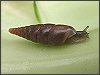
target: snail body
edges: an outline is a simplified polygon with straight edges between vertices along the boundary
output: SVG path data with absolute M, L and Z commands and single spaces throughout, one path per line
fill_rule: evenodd
M 89 26 L 88 26 L 82 31 L 77 31 L 72 27 L 68 25 L 64 25 L 58 24 L 59 25 L 51 24 L 36 24 L 38 25 L 33 25 L 22 27 L 14 28 L 10 28 L 9 31 L 11 33 L 17 35 L 26 39 L 37 43 L 50 44 L 54 45 L 58 45 L 62 44 L 66 42 L 71 43 L 79 42 L 87 39 L 85 38 L 88 38 L 88 33 L 86 31 Z

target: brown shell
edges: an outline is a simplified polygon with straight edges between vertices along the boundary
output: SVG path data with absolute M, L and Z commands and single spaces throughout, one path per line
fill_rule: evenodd
M 11 33 L 27 39 L 27 40 L 31 40 L 31 41 L 40 43 L 49 44 L 54 44 L 55 45 L 62 44 L 69 38 L 76 34 L 76 30 L 72 27 L 67 25 L 62 25 L 58 24 L 60 25 L 50 24 L 36 24 L 38 25 L 33 25 L 22 27 L 14 28 L 10 28 L 9 31 Z

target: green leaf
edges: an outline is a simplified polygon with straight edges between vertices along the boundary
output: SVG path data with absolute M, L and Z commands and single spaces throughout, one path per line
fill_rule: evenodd
M 52 23 L 70 24 L 77 30 L 83 30 L 88 24 L 90 27 L 88 31 L 89 33 L 89 40 L 87 40 L 84 42 L 76 44 L 69 44 L 71 45 L 66 44 L 59 46 L 45 45 L 37 43 L 34 43 L 30 41 L 24 39 L 17 36 L 15 36 L 9 33 L 8 30 L 11 27 L 25 26 L 25 25 L 38 23 L 36 16 L 33 10 L 33 2 L 29 1 L 19 2 L 18 0 L 17 2 L 13 1 L 10 2 L 6 1 L 2 1 L 1 4 L 1 20 L 2 24 L 1 40 L 1 72 L 9 74 L 7 73 L 28 74 L 54 74 L 52 73 L 59 74 L 71 74 L 75 73 L 80 74 L 87 74 L 92 73 L 90 74 L 95 74 L 99 73 L 99 28 L 99 21 L 98 16 L 99 18 L 99 13 L 98 1 L 86 1 L 82 2 L 72 1 L 61 2 L 57 1 L 53 2 L 51 1 L 49 2 L 45 1 L 37 2 L 38 4 L 38 11 L 42 20 L 43 23 L 51 22 Z
M 90 26 L 89 30 L 91 30 L 99 27 L 99 2 L 97 1 L 49 1 L 51 2 L 45 1 L 41 1 L 39 2 L 39 1 L 37 2 L 39 6 L 37 6 L 41 9 L 40 10 L 39 9 L 40 13 L 43 23 L 47 23 L 47 22 L 59 24 L 59 23 L 62 24 L 68 24 L 72 26 L 78 30 L 82 30 L 83 29 L 88 25 Z

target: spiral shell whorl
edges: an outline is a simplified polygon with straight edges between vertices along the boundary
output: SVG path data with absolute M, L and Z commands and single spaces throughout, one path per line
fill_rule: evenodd
M 10 28 L 9 31 L 11 34 L 14 34 L 27 39 L 28 40 L 30 40 L 34 42 L 39 42 L 48 43 L 48 38 L 47 40 L 48 36 L 48 33 L 50 29 L 55 25 L 53 24 L 48 24 L 50 25 L 46 24 L 42 25 L 44 24 L 39 24 L 37 25 L 33 25 L 22 27 L 14 28 Z

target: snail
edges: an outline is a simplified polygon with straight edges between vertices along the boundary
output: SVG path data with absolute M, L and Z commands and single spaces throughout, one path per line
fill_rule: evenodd
M 24 38 L 33 42 L 47 44 L 56 45 L 60 45 L 66 43 L 77 43 L 83 41 L 85 41 L 88 37 L 89 39 L 89 35 L 87 34 L 90 34 L 85 31 L 90 27 L 88 26 L 82 31 L 76 31 L 72 26 L 59 24 L 55 25 L 57 24 L 52 24 L 46 23 L 48 24 L 39 24 L 27 26 L 15 28 L 10 28 L 9 31 L 11 34 L 14 34 Z

